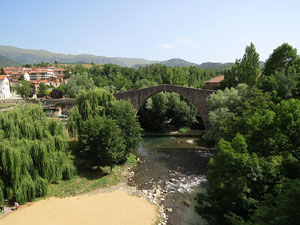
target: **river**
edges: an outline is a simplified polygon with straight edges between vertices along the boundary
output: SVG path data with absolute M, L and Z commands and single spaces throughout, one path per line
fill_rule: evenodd
M 206 182 L 207 166 L 209 159 L 212 155 L 212 150 L 208 148 L 198 135 L 200 131 L 192 131 L 182 136 L 145 136 L 140 145 L 137 152 L 137 156 L 141 163 L 133 170 L 134 175 L 129 182 L 130 185 L 135 185 L 140 190 L 152 190 L 159 187 L 165 195 L 161 199 L 161 203 L 167 211 L 168 221 L 167 225 L 203 225 L 207 223 L 194 211 L 196 193 L 205 191 Z

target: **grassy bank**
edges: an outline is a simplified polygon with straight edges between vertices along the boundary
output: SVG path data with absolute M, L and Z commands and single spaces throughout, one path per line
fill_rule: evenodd
M 95 168 L 89 171 L 79 172 L 79 174 L 73 178 L 69 180 L 62 180 L 57 182 L 59 183 L 49 185 L 48 193 L 46 197 L 64 197 L 73 196 L 85 193 L 101 188 L 112 186 L 117 184 L 121 181 L 128 179 L 128 172 L 127 174 L 128 169 L 136 165 L 136 160 L 134 155 L 130 154 L 125 164 L 116 166 L 110 171 L 110 167 L 99 168 Z

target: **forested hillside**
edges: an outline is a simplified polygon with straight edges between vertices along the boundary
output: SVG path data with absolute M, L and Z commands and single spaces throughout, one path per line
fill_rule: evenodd
M 17 62 L 15 64 L 11 61 L 9 65 L 11 65 L 36 64 L 43 62 L 52 63 L 57 62 L 63 64 L 86 64 L 90 63 L 99 64 L 113 64 L 118 65 L 124 67 L 130 67 L 137 68 L 146 66 L 151 64 L 155 64 L 159 63 L 171 67 L 179 67 L 198 66 L 199 68 L 208 69 L 215 71 L 222 72 L 227 68 L 231 67 L 235 63 L 214 63 L 210 62 L 198 64 L 184 60 L 179 58 L 175 58 L 167 60 L 162 61 L 156 60 L 148 60 L 140 58 L 111 57 L 99 56 L 88 54 L 82 54 L 76 55 L 55 53 L 43 50 L 36 50 L 24 49 L 15 47 L 7 46 L 0 46 L 0 55 L 6 58 Z
M 158 61 L 153 61 L 137 58 L 128 58 L 112 57 L 98 56 L 87 54 L 74 55 L 70 54 L 65 54 L 55 53 L 43 50 L 36 50 L 24 49 L 8 46 L 0 46 L 0 55 L 1 55 L 9 59 L 14 60 L 22 64 L 36 64 L 42 62 L 47 62 L 52 63 L 56 61 L 60 63 L 86 63 L 107 64 L 114 64 L 126 67 L 126 66 L 131 67 L 136 64 L 146 64 L 155 63 Z
M 20 66 L 21 64 L 15 61 L 4 57 L 0 55 L 0 67 L 9 67 Z

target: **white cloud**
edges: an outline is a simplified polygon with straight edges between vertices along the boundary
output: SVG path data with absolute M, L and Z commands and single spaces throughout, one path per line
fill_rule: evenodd
M 175 47 L 175 45 L 169 44 L 161 44 L 161 47 L 165 48 L 170 49 Z

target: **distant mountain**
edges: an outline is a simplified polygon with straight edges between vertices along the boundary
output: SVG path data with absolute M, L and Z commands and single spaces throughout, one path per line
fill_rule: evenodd
M 0 55 L 0 67 L 7 67 L 20 66 L 20 63 L 17 62 L 13 60 L 7 58 Z
M 63 64 L 73 63 L 85 63 L 106 64 L 114 64 L 125 67 L 131 67 L 136 68 L 152 64 L 159 63 L 168 66 L 173 67 L 178 66 L 182 67 L 195 66 L 202 68 L 210 69 L 216 71 L 223 71 L 231 67 L 235 63 L 225 63 L 209 62 L 203 63 L 199 65 L 179 58 L 175 58 L 168 60 L 163 61 L 155 60 L 148 60 L 140 58 L 132 58 L 112 57 L 98 56 L 87 54 L 82 54 L 78 55 L 55 53 L 43 50 L 36 50 L 24 49 L 15 47 L 7 46 L 0 46 L 0 56 L 7 59 L 0 59 L 0 66 L 17 66 L 25 64 L 36 64 L 42 62 L 47 62 L 52 63 L 56 61 Z M 261 69 L 264 63 L 260 61 Z
M 209 62 L 206 62 L 201 64 L 197 67 L 208 69 L 210 69 L 214 71 L 225 71 L 223 70 L 228 69 L 234 65 L 236 63 L 231 62 L 225 63 Z M 263 61 L 259 61 L 259 65 L 260 69 L 262 69 L 264 65 L 264 62 Z
M 98 64 L 110 64 L 108 63 L 115 64 L 120 66 L 124 66 L 131 67 L 137 64 L 147 64 L 156 63 L 160 61 L 154 61 L 138 58 L 130 58 L 112 57 L 98 56 L 87 54 L 83 54 L 77 55 L 67 54 L 53 53 L 48 51 L 40 50 L 32 50 L 24 49 L 8 46 L 0 46 L 0 55 L 1 55 L 9 59 L 14 60 L 23 64 L 34 64 L 42 62 L 47 62 L 52 63 L 56 61 L 60 63 L 76 63 L 81 62 L 86 63 L 90 63 L 92 62 Z
M 148 60 L 140 58 L 128 58 L 114 57 L 116 58 L 112 58 L 118 60 L 125 64 L 126 64 L 127 67 L 134 67 L 136 65 L 141 65 L 139 64 L 146 65 L 153 64 L 161 62 L 157 60 Z
M 234 65 L 234 63 L 228 62 L 229 63 L 224 63 L 210 62 L 206 62 L 199 65 L 200 68 L 209 69 L 216 71 L 224 71 L 224 70 L 229 68 Z
M 181 59 L 177 58 L 174 58 L 172 59 L 160 62 L 161 64 L 171 67 L 175 67 L 177 66 L 182 67 L 197 66 L 198 66 L 198 64 L 186 61 L 186 60 Z

